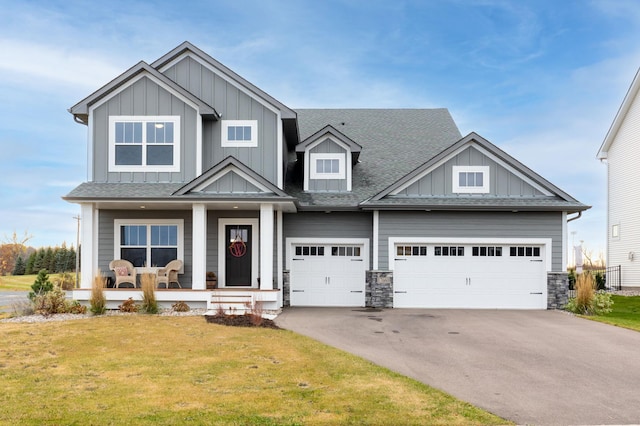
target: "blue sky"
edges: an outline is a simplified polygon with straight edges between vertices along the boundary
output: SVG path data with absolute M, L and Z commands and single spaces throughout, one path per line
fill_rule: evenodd
M 391 1 L 174 1 L 0 1 L 0 137 L 2 180 L 0 187 L 0 239 L 28 231 L 33 246 L 75 244 L 77 205 L 67 203 L 60 198 L 86 179 L 86 127 L 75 123 L 67 109 L 142 59 L 150 63 L 187 39 L 291 108 L 335 107 L 402 108 L 448 107 L 462 134 L 477 132 L 591 208 L 569 227 L 577 244 L 581 239 L 595 255 L 605 250 L 606 216 L 606 167 L 594 157 L 640 64 L 640 5 L 637 1 L 477 0 Z

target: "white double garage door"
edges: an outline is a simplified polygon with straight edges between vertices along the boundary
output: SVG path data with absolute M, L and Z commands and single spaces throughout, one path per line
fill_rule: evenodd
M 393 306 L 400 308 L 533 309 L 545 309 L 547 305 L 547 271 L 551 264 L 551 239 L 471 239 L 389 238 L 389 267 L 393 272 Z M 290 306 L 365 306 L 365 271 L 369 269 L 369 242 L 365 239 L 324 239 L 310 240 L 293 238 L 287 240 L 287 258 L 290 271 Z

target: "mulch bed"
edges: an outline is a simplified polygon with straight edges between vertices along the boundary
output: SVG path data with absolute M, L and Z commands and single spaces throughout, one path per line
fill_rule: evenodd
M 223 315 L 217 314 L 215 315 L 205 315 L 206 321 L 209 323 L 213 323 L 221 325 L 231 326 L 252 327 L 258 327 L 275 329 L 279 329 L 275 322 L 269 319 L 262 318 L 256 321 L 253 316 L 248 314 L 242 315 Z

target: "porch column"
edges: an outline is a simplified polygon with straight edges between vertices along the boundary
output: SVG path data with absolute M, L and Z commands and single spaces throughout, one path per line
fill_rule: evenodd
M 192 280 L 192 289 L 197 290 L 202 290 L 206 289 L 206 251 L 207 229 L 207 212 L 205 204 L 193 204 L 192 209 L 193 220 L 192 229 Z
M 274 224 L 274 210 L 272 204 L 261 204 L 260 209 L 260 290 L 269 290 L 273 289 L 273 256 L 274 232 L 273 228 Z
M 98 238 L 94 238 L 97 228 L 97 211 L 92 203 L 87 204 L 81 204 L 81 233 L 80 240 L 81 248 L 76 248 L 76 250 L 80 250 L 81 262 L 80 288 L 92 288 L 93 277 L 97 274 L 97 251 L 96 246 Z

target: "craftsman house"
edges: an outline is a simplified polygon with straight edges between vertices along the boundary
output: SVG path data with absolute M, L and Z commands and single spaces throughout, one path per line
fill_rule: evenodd
M 597 154 L 597 158 L 606 163 L 607 169 L 607 266 L 620 266 L 622 287 L 640 287 L 640 213 L 640 182 L 635 175 L 637 171 L 640 157 L 640 95 L 640 70 L 636 75 Z
M 92 279 L 100 271 L 109 273 L 118 285 L 105 291 L 111 307 L 130 297 L 140 300 L 139 274 L 156 272 L 175 259 L 173 275 L 155 294 L 164 306 L 180 300 L 194 307 L 214 308 L 216 304 L 241 306 L 261 301 L 265 309 L 275 311 L 284 306 L 350 306 L 547 309 L 566 301 L 566 230 L 568 217 L 588 208 L 479 135 L 462 136 L 447 109 L 291 109 L 186 41 L 151 64 L 140 62 L 69 109 L 76 122 L 88 126 L 89 178 L 63 198 L 82 207 L 82 274 L 80 289 L 74 290 L 74 299 L 88 301 Z M 217 286 L 208 285 L 205 277 L 216 275 Z M 114 260 L 125 260 L 131 267 L 115 266 Z

